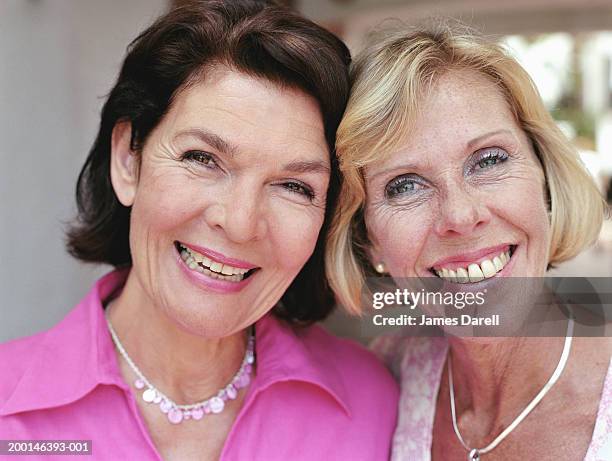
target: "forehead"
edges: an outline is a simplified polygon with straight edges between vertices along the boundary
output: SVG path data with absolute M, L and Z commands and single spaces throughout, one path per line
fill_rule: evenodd
M 421 103 L 409 133 L 404 138 L 402 144 L 405 148 L 422 148 L 426 145 L 436 144 L 438 148 L 453 151 L 472 140 L 491 132 L 503 130 L 510 131 L 517 137 L 521 131 L 501 89 L 489 78 L 477 72 L 456 70 L 445 73 L 434 82 Z
M 480 138 L 485 138 L 492 133 L 502 133 L 514 143 L 519 142 L 528 147 L 527 137 L 519 126 L 501 89 L 488 77 L 472 70 L 451 70 L 441 75 L 424 91 L 422 99 L 414 105 L 410 115 L 410 122 L 391 150 L 381 153 L 369 163 L 365 170 L 366 177 L 407 162 L 414 164 L 430 164 L 443 157 L 466 154 Z
M 190 85 L 178 93 L 169 111 L 160 124 L 162 136 L 171 137 L 177 133 L 200 128 L 213 133 L 237 147 L 237 152 L 260 151 L 272 152 L 277 151 L 287 152 L 288 147 L 297 152 L 327 155 L 327 148 L 322 117 L 317 101 L 311 96 L 298 89 L 280 85 L 222 67 L 208 71 L 206 78 Z

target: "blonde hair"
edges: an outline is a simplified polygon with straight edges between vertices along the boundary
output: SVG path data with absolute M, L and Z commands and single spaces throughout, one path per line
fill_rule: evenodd
M 369 242 L 363 216 L 366 193 L 362 169 L 373 162 L 382 160 L 398 147 L 418 113 L 418 107 L 438 77 L 451 70 L 472 70 L 491 79 L 503 94 L 518 123 L 531 142 L 544 170 L 551 213 L 551 229 L 550 264 L 555 264 L 572 258 L 595 240 L 601 227 L 606 205 L 593 180 L 581 162 L 575 150 L 559 129 L 545 107 L 533 82 L 525 70 L 499 45 L 485 40 L 473 32 L 444 24 L 431 27 L 387 32 L 357 56 L 351 72 L 353 87 L 346 111 L 338 130 L 336 148 L 343 179 L 338 206 L 328 237 L 326 260 L 327 277 L 340 303 L 350 312 L 357 314 L 361 312 L 360 300 L 366 277 L 374 274 L 367 254 Z

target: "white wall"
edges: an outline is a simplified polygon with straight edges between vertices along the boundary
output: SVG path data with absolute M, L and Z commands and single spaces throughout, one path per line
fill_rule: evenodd
M 296 0 L 297 7 L 305 16 L 328 25 L 339 31 L 351 50 L 356 51 L 361 49 L 364 44 L 365 34 L 375 27 L 389 25 L 385 22 L 391 18 L 398 18 L 409 25 L 434 17 L 451 17 L 473 26 L 488 35 L 496 37 L 513 34 L 530 34 L 561 31 L 570 32 L 602 30 L 609 30 L 612 23 L 612 1 L 606 0 L 429 0 Z
M 128 44 L 138 33 L 166 8 L 166 0 L 0 0 L 0 342 L 49 328 L 65 315 L 88 289 L 92 281 L 106 269 L 79 264 L 64 251 L 63 224 L 74 215 L 74 189 L 77 175 L 95 136 L 103 97 L 111 88 Z

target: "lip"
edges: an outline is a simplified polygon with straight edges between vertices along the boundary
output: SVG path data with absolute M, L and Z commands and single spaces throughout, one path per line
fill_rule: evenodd
M 451 292 L 461 291 L 465 292 L 470 291 L 480 291 L 486 289 L 497 289 L 494 287 L 499 287 L 500 279 L 511 276 L 512 271 L 515 261 L 516 249 L 507 265 L 502 270 L 491 277 L 482 280 L 478 282 L 461 283 L 453 282 L 449 280 L 439 278 L 438 280 L 442 281 L 442 286 L 438 289 Z
M 485 248 L 470 252 L 461 253 L 435 262 L 431 267 L 435 270 L 439 270 L 442 268 L 450 269 L 454 270 L 461 267 L 465 267 L 470 264 L 474 263 L 478 264 L 487 259 L 491 259 L 496 256 L 505 251 L 508 251 L 511 247 L 516 245 L 507 243 L 499 245 Z
M 499 278 L 510 277 L 515 263 L 517 254 L 520 250 L 520 245 L 510 245 L 510 247 L 514 247 L 509 261 L 500 272 L 497 272 L 493 277 L 486 278 L 478 282 L 460 283 L 441 278 L 433 274 L 431 275 L 441 281 L 442 281 L 444 289 L 450 291 L 456 290 L 465 291 L 470 291 L 474 289 L 482 289 L 492 284 L 497 282 Z
M 201 254 L 207 257 L 216 262 L 220 263 L 241 269 L 245 269 L 250 270 L 259 267 L 246 261 L 236 259 L 228 257 L 222 254 L 207 248 L 185 242 L 179 241 L 180 244 Z
M 205 290 L 211 291 L 222 294 L 236 293 L 245 288 L 257 274 L 254 274 L 238 282 L 226 281 L 212 278 L 202 273 L 191 270 L 184 262 L 175 247 L 176 259 L 177 263 L 183 272 L 191 282 Z M 183 246 L 188 246 L 182 243 L 181 243 Z

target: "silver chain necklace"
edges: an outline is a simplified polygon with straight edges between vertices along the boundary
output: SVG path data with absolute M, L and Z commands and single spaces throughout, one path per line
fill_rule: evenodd
M 227 401 L 236 399 L 239 390 L 248 386 L 250 382 L 250 374 L 255 361 L 254 344 L 255 339 L 253 333 L 249 334 L 245 355 L 238 371 L 227 385 L 219 390 L 217 394 L 204 400 L 191 404 L 178 404 L 154 386 L 142 373 L 129 356 L 120 341 L 111 323 L 107 308 L 106 318 L 109 330 L 114 343 L 122 356 L 138 377 L 134 382 L 135 388 L 142 391 L 142 398 L 146 403 L 159 405 L 161 412 L 166 414 L 170 423 L 178 424 L 187 419 L 200 420 L 206 414 L 217 414 L 223 411 Z
M 491 451 L 513 431 L 541 401 L 560 377 L 566 365 L 571 348 L 573 333 L 574 322 L 573 317 L 569 318 L 563 350 L 557 366 L 555 370 L 547 382 L 533 399 L 515 419 L 489 444 L 482 448 L 471 448 L 464 440 L 459 430 L 457 422 L 451 358 L 450 353 L 447 361 L 448 365 L 449 389 L 452 420 L 454 431 L 458 439 L 465 449 L 469 452 L 467 458 L 468 461 L 480 461 L 480 456 Z

